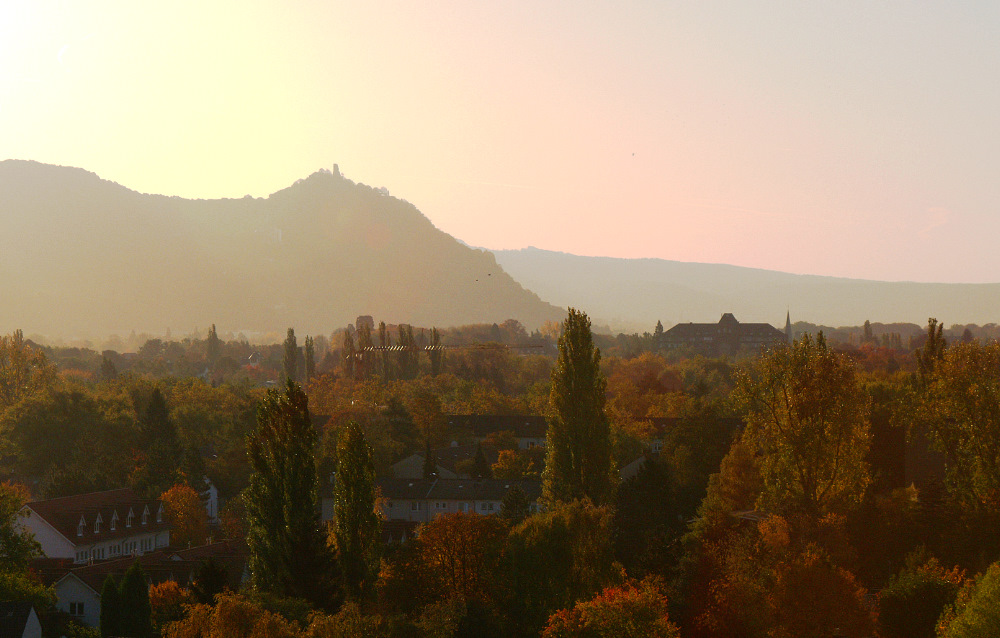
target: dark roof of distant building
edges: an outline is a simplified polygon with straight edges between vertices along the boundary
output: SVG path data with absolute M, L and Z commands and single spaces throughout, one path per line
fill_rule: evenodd
M 157 516 L 161 504 L 159 499 L 142 499 L 129 488 L 81 494 L 46 500 L 30 502 L 25 506 L 53 527 L 68 540 L 77 545 L 87 545 L 95 542 L 147 533 L 153 533 L 170 529 L 170 524 L 165 516 Z M 127 527 L 127 518 L 130 511 L 135 515 L 131 527 Z M 95 520 L 101 516 L 100 532 L 95 532 Z M 147 507 L 149 516 L 143 525 L 142 516 Z M 117 512 L 117 517 L 114 531 L 110 528 Z M 82 534 L 78 534 L 78 526 L 83 521 Z
M 0 638 L 22 638 L 33 607 L 30 602 L 0 602 Z
M 446 418 L 450 427 L 464 429 L 479 437 L 484 437 L 492 433 L 510 431 L 518 438 L 545 438 L 547 429 L 547 422 L 544 416 L 528 415 L 447 415 Z
M 676 339 L 694 339 L 706 337 L 713 337 L 719 334 L 721 329 L 733 330 L 741 336 L 762 339 L 786 339 L 786 334 L 768 323 L 742 323 L 737 320 L 732 313 L 724 313 L 718 323 L 685 323 L 677 324 L 664 332 L 663 337 L 668 341 Z
M 389 478 L 377 480 L 382 497 L 390 499 L 419 500 L 502 500 L 509 490 L 516 486 L 523 490 L 530 501 L 536 500 L 541 494 L 540 480 L 466 479 L 402 479 Z

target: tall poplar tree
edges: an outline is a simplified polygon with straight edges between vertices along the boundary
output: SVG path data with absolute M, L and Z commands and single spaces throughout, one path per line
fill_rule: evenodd
M 269 390 L 258 409 L 258 427 L 248 438 L 247 446 L 252 472 L 245 502 L 248 526 L 250 586 L 257 592 L 305 599 L 325 608 L 331 603 L 332 593 L 330 586 L 332 562 L 320 529 L 318 498 L 318 482 L 314 451 L 318 437 L 310 421 L 307 396 L 297 384 L 289 379 L 283 391 Z
M 373 453 L 359 425 L 351 420 L 341 431 L 337 446 L 337 466 L 334 490 L 334 515 L 332 535 L 337 551 L 347 593 L 351 598 L 359 599 L 372 590 L 378 570 L 380 542 L 380 520 L 375 510 L 376 492 Z
M 379 373 L 384 383 L 392 379 L 392 366 L 390 354 L 388 348 L 392 346 L 391 339 L 384 321 L 379 323 L 379 347 L 381 348 L 378 359 L 379 363 Z
M 284 342 L 284 348 L 283 369 L 286 381 L 297 381 L 298 371 L 298 350 L 296 337 L 293 328 L 288 328 L 286 339 Z
M 126 572 L 120 584 L 118 602 L 119 606 L 118 621 L 119 636 L 131 638 L 148 638 L 152 635 L 151 608 L 145 572 L 136 561 Z
M 304 346 L 305 375 L 304 382 L 308 384 L 315 374 L 315 347 L 313 337 L 307 335 L 305 339 Z
M 357 346 L 358 350 L 361 354 L 360 359 L 360 369 L 358 374 L 358 378 L 363 379 L 368 379 L 372 371 L 373 356 L 371 350 L 373 346 L 370 327 L 367 323 L 359 322 L 357 326 Z
M 349 330 L 344 332 L 343 348 L 344 370 L 347 378 L 354 379 L 356 367 L 356 354 L 353 336 Z
M 107 638 L 122 636 L 121 625 L 121 604 L 119 600 L 119 585 L 114 576 L 109 574 L 104 581 L 100 597 L 101 606 L 99 617 L 99 629 L 102 637 Z
M 443 350 L 441 349 L 440 334 L 436 327 L 431 331 L 431 348 L 429 352 L 429 356 L 431 364 L 431 375 L 436 376 L 442 372 L 443 366 Z
M 604 411 L 606 381 L 600 369 L 600 351 L 594 346 L 589 318 L 581 311 L 570 308 L 558 344 L 558 357 L 552 372 L 550 396 L 550 415 L 548 420 L 546 465 L 543 475 L 543 500 L 550 505 L 586 497 L 596 504 L 604 504 L 613 496 L 614 480 L 609 423 Z
M 222 344 L 221 339 L 218 337 L 215 324 L 212 324 L 207 337 L 206 344 L 206 355 L 210 364 L 214 366 L 217 362 L 221 354 Z

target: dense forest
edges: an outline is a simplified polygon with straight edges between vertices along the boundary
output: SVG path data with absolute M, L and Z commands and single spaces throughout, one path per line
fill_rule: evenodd
M 202 581 L 149 588 L 149 619 L 129 636 L 413 636 L 981 636 L 998 632 L 1000 566 L 1000 350 L 996 326 L 869 324 L 850 329 L 794 324 L 795 342 L 786 347 L 719 358 L 661 348 L 662 325 L 643 334 L 595 335 L 585 314 L 571 310 L 565 321 L 529 333 L 515 320 L 443 330 L 377 323 L 368 316 L 328 335 L 298 337 L 290 328 L 281 344 L 262 345 L 210 331 L 178 340 L 147 338 L 132 351 L 39 345 L 17 331 L 0 339 L 0 594 L 51 609 L 55 597 L 31 569 L 38 547 L 18 531 L 16 516 L 25 501 L 127 486 L 171 505 L 173 543 L 197 543 L 210 534 L 247 540 L 249 579 L 240 590 L 205 593 Z M 446 415 L 541 415 L 549 421 L 545 451 L 520 450 L 503 431 L 481 443 L 497 462 L 466 466 L 468 476 L 541 480 L 542 495 L 536 508 L 512 490 L 498 515 L 443 514 L 426 523 L 406 543 L 386 545 L 380 541 L 376 479 L 412 453 L 476 442 L 471 433 L 450 425 Z M 224 502 L 219 528 L 210 529 L 194 498 L 208 477 Z M 334 500 L 334 519 L 320 525 L 319 498 Z M 618 470 L 638 461 L 639 469 L 624 478 Z

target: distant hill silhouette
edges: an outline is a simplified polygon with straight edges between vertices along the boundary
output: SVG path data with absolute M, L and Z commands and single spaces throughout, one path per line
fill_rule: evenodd
M 325 170 L 265 198 L 195 200 L 137 193 L 84 170 L 9 159 L 0 163 L 0 334 L 17 328 L 54 337 L 99 336 L 136 330 L 162 334 L 168 327 L 181 332 L 216 323 L 220 331 L 280 332 L 292 325 L 301 333 L 322 334 L 345 325 L 364 313 L 394 323 L 445 326 L 518 319 L 530 329 L 549 319 L 560 320 L 566 311 L 544 302 L 501 270 L 491 253 L 467 247 L 437 228 L 412 205 Z
M 651 332 L 658 319 L 668 328 L 677 322 L 716 322 L 724 312 L 733 312 L 739 321 L 764 321 L 783 328 L 787 308 L 793 320 L 837 326 L 862 324 L 866 320 L 886 322 L 904 321 L 926 326 L 927 317 L 936 317 L 948 323 L 994 323 L 1000 321 L 1000 284 L 947 284 L 873 281 L 793 274 L 718 264 L 691 263 L 654 259 L 593 258 L 529 248 L 520 250 L 493 250 L 499 264 L 519 282 L 553 304 L 585 308 L 596 323 L 608 323 L 614 330 Z

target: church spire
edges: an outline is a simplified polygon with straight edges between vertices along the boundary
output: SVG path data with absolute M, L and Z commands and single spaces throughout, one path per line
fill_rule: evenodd
M 793 340 L 792 335 L 792 328 L 790 320 L 790 311 L 786 310 L 786 317 L 785 332 L 786 338 L 789 344 L 791 344 Z

